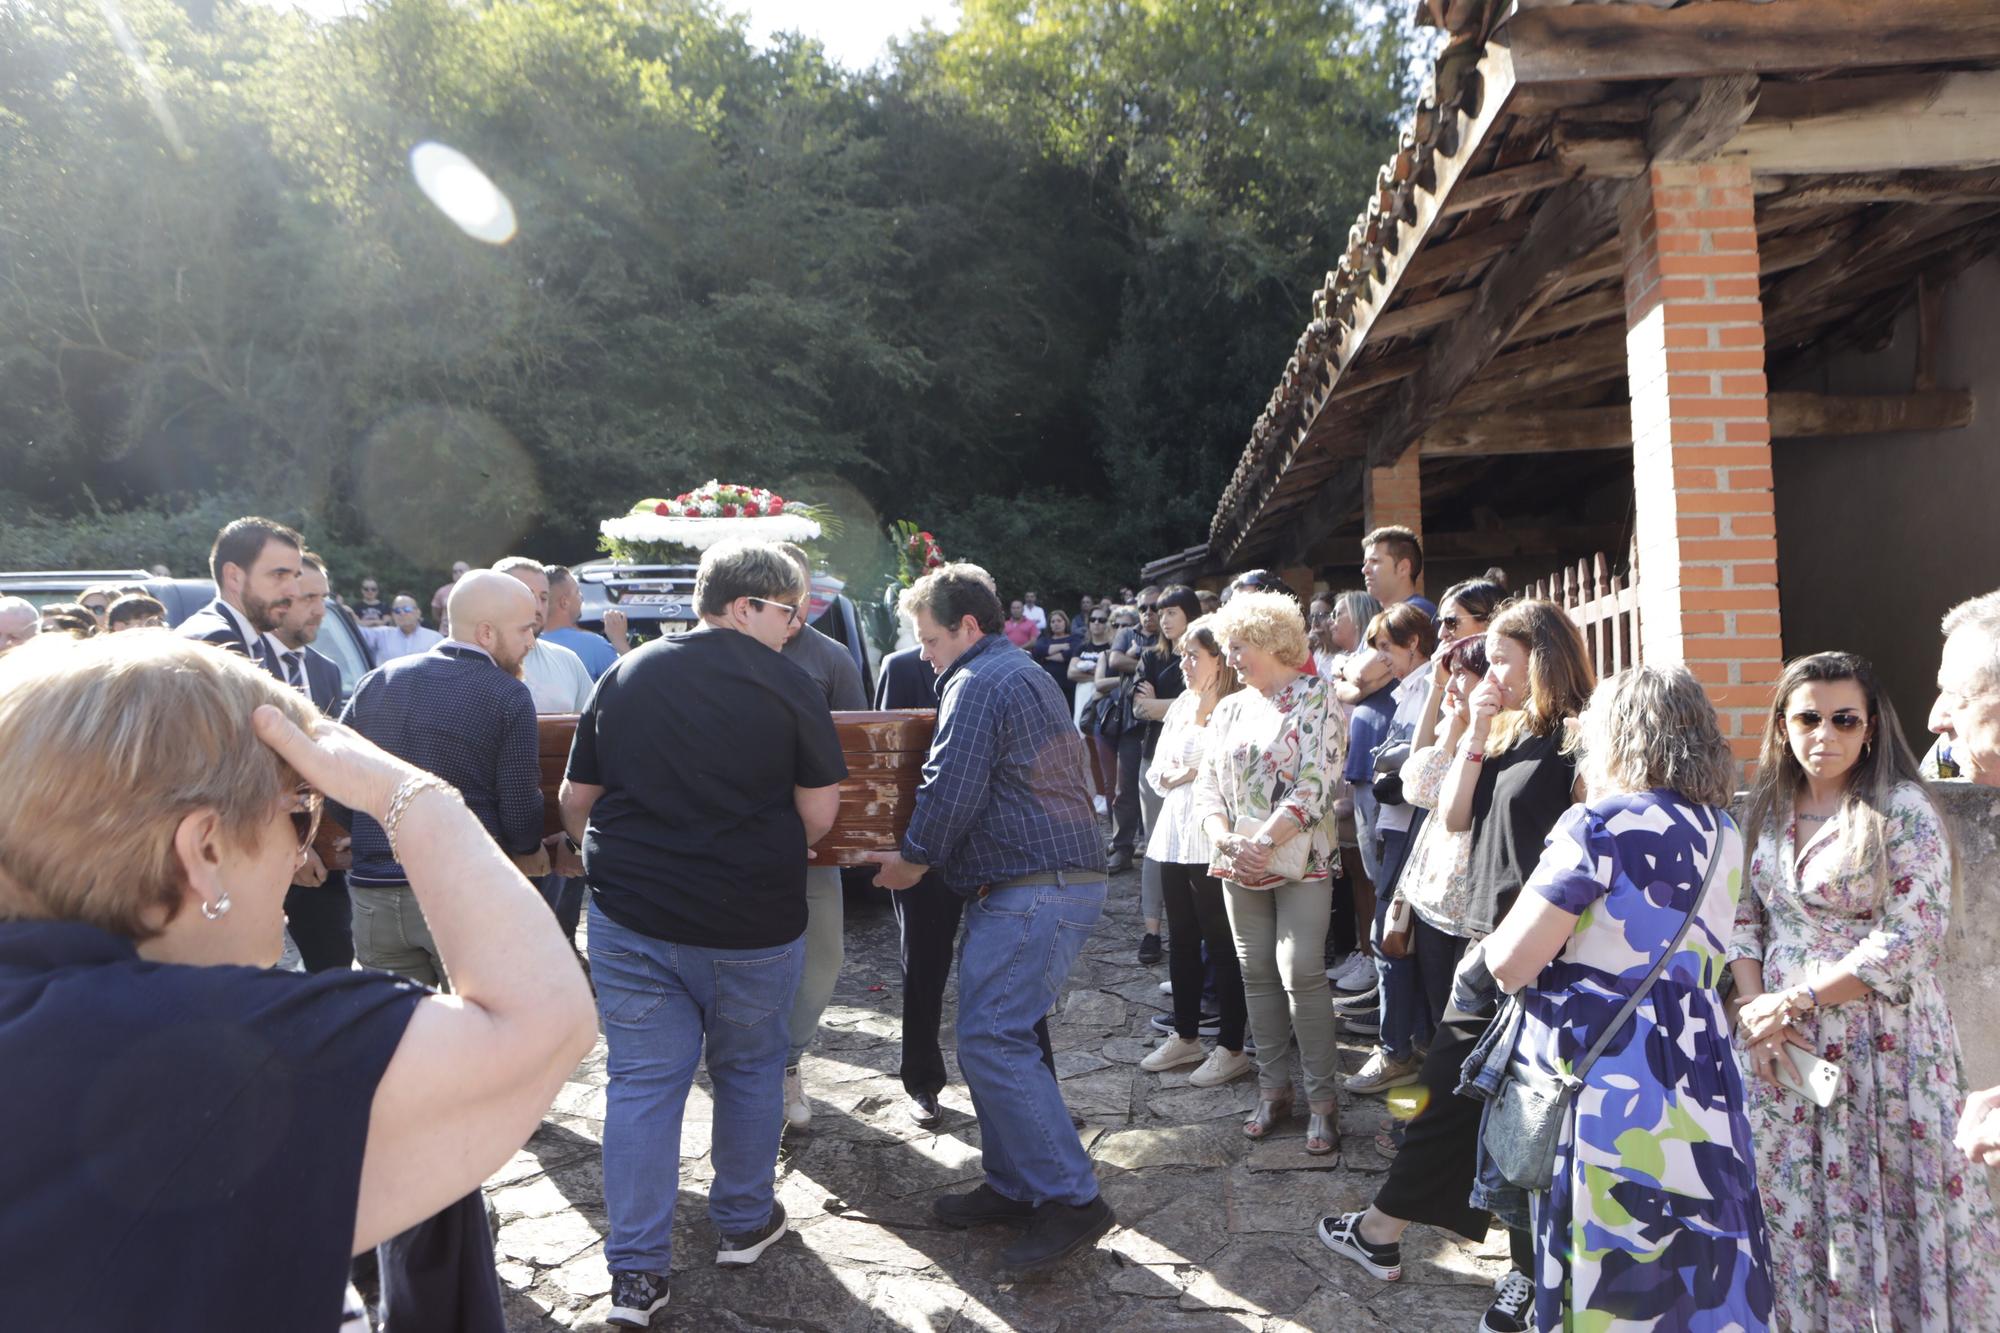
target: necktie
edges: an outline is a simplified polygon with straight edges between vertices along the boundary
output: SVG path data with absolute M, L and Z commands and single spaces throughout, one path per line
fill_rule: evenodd
M 303 673 L 301 653 L 296 652 L 286 652 L 282 656 L 286 682 L 294 688 L 304 691 L 306 687 Z

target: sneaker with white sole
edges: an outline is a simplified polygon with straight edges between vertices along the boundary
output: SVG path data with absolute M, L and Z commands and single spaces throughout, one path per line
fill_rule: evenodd
M 1360 1013 L 1336 1012 L 1336 1030 L 1354 1035 L 1380 1038 L 1381 1022 L 1378 1014 L 1372 1010 Z
M 715 1263 L 726 1266 L 740 1266 L 752 1264 L 772 1245 L 785 1235 L 788 1229 L 788 1219 L 783 1204 L 774 1200 L 770 1218 L 764 1226 L 752 1232 L 721 1235 Z
M 810 1130 L 812 1115 L 811 1104 L 803 1090 L 800 1072 L 796 1065 L 786 1068 L 784 1079 L 784 1112 L 787 1127 L 795 1131 L 804 1132 Z
M 1389 1056 L 1385 1049 L 1378 1045 L 1358 1072 L 1346 1078 L 1342 1084 L 1347 1091 L 1363 1094 L 1383 1092 L 1393 1088 L 1418 1083 L 1420 1079 L 1421 1062 L 1414 1056 L 1403 1060 L 1397 1060 Z
M 1481 1322 L 1481 1333 L 1524 1333 L 1531 1325 L 1535 1289 L 1529 1278 L 1518 1271 L 1511 1271 L 1496 1281 L 1494 1298 Z
M 1204 1088 L 1224 1085 L 1253 1071 L 1257 1066 L 1247 1053 L 1229 1051 L 1219 1045 L 1210 1051 L 1206 1060 L 1189 1077 L 1189 1085 Z
M 1367 954 L 1357 951 L 1347 956 L 1330 974 L 1330 979 L 1336 988 L 1344 992 L 1355 992 L 1371 989 L 1377 984 L 1377 972 L 1374 959 Z
M 1159 983 L 1158 989 L 1160 994 L 1168 996 L 1172 996 L 1172 982 L 1170 980 Z
M 611 1307 L 605 1321 L 622 1327 L 645 1328 L 650 1326 L 653 1314 L 668 1304 L 671 1281 L 667 1275 L 636 1272 L 619 1272 L 612 1275 Z
M 1316 1225 L 1315 1234 L 1328 1249 L 1353 1261 L 1376 1278 L 1389 1282 L 1399 1281 L 1402 1275 L 1399 1243 L 1380 1245 L 1368 1242 L 1361 1236 L 1360 1223 L 1366 1211 L 1358 1211 L 1345 1214 L 1321 1216 Z
M 1168 1037 L 1153 1051 L 1141 1060 L 1139 1068 L 1149 1072 L 1160 1072 L 1188 1065 L 1201 1064 L 1206 1053 L 1199 1040 L 1184 1038 L 1176 1034 Z
M 1373 1012 L 1379 1008 L 1379 986 L 1374 986 L 1364 991 L 1347 994 L 1336 993 L 1331 1002 L 1335 1013 Z

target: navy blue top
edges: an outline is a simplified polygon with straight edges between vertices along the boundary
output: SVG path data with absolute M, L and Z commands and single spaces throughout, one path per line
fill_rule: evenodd
M 1085 751 L 1073 725 L 1069 708 L 1047 673 L 1025 652 L 995 633 L 975 643 L 941 676 L 938 724 L 901 852 L 907 860 L 939 870 L 948 886 L 963 894 L 1031 873 L 1065 870 L 1103 874 L 1107 861 L 1093 805 Z
M 937 678 L 930 666 L 921 659 L 919 648 L 913 647 L 894 652 L 883 658 L 878 669 L 875 703 L 876 709 L 935 709 L 938 703 Z
M 500 848 L 515 855 L 535 851 L 541 841 L 546 806 L 541 790 L 537 719 L 531 691 L 478 649 L 447 640 L 420 654 L 394 659 L 362 677 L 340 720 L 388 752 L 453 784 Z M 391 854 L 386 834 L 373 818 L 356 812 L 351 817 L 353 864 L 348 876 L 350 884 L 372 887 L 407 885 L 407 875 Z
M 1394 691 L 1396 683 L 1392 678 L 1388 683 L 1356 704 L 1349 722 L 1348 748 L 1343 776 L 1351 783 L 1371 782 L 1374 776 L 1372 754 L 1389 735 L 1396 706 Z
M 0 1324 L 20 1330 L 216 1330 L 262 1328 L 331 1333 L 340 1326 L 372 1098 L 424 988 L 382 973 L 339 971 L 306 974 L 233 966 L 188 966 L 142 961 L 131 942 L 78 922 L 0 922 L 0 1149 Z

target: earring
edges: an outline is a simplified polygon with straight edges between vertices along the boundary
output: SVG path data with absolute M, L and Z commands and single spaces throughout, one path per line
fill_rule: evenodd
M 224 890 L 213 904 L 204 900 L 201 906 L 202 915 L 211 922 L 218 920 L 228 914 L 231 909 L 232 905 L 228 891 Z

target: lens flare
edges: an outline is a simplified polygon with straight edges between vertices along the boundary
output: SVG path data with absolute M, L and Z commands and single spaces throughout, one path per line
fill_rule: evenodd
M 512 239 L 517 230 L 516 216 L 510 201 L 485 173 L 459 150 L 431 140 L 415 145 L 409 157 L 415 181 L 429 200 L 467 235 L 488 244 L 501 245 Z

